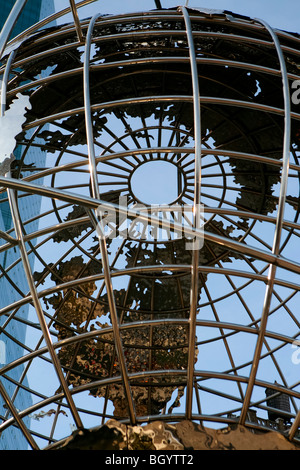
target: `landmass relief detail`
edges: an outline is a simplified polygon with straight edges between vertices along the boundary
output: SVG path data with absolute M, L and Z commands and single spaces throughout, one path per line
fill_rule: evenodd
M 22 132 L 22 126 L 26 121 L 25 115 L 27 110 L 31 108 L 29 97 L 18 93 L 16 99 L 12 103 L 9 109 L 5 112 L 3 116 L 0 116 L 0 175 L 4 175 L 9 172 L 11 163 L 13 162 L 15 158 L 13 152 L 16 146 L 16 136 Z
M 267 432 L 255 432 L 240 425 L 235 425 L 220 429 L 211 429 L 187 420 L 175 424 L 165 423 L 158 421 L 142 426 L 133 426 L 122 424 L 115 420 L 110 420 L 104 425 L 98 428 L 76 432 L 56 449 L 61 450 L 108 450 L 112 451 L 125 450 L 171 451 L 216 450 L 300 450 L 300 447 L 291 442 L 281 434 L 273 431 Z M 138 456 L 129 461 L 129 457 L 117 456 L 112 453 L 107 455 L 106 464 L 126 464 L 130 463 L 135 467 L 139 460 Z

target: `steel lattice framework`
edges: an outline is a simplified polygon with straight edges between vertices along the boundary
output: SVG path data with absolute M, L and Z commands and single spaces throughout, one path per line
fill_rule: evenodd
M 292 441 L 298 437 L 300 393 L 297 354 L 299 332 L 299 175 L 300 115 L 297 100 L 293 103 L 291 91 L 299 79 L 300 36 L 272 29 L 266 22 L 230 13 L 178 6 L 173 8 L 79 20 L 77 8 L 91 2 L 69 3 L 74 23 L 42 29 L 62 13 L 55 14 L 8 43 L 9 32 L 24 2 L 18 1 L 1 36 L 2 70 L 1 119 L 14 104 L 30 97 L 21 131 L 14 138 L 23 155 L 2 172 L 0 208 L 10 212 L 14 226 L 2 233 L 1 255 L 14 250 L 19 254 L 13 264 L 1 267 L 1 275 L 16 293 L 16 300 L 1 308 L 1 335 L 23 350 L 20 357 L 1 366 L 0 393 L 8 411 L 1 417 L 0 432 L 8 432 L 11 426 L 19 427 L 33 449 L 49 446 L 68 436 L 70 420 L 77 429 L 95 426 L 114 416 L 123 422 L 137 424 L 159 419 L 174 422 L 185 419 L 223 426 L 234 422 L 262 430 L 279 427 L 267 419 L 271 397 L 289 396 L 291 407 L 282 414 L 286 423 L 284 431 Z M 176 169 L 176 198 L 153 212 L 136 191 L 133 180 L 141 166 L 148 164 L 148 178 L 155 189 L 156 179 L 150 165 L 161 161 Z M 32 219 L 26 219 L 19 209 L 19 201 L 38 195 L 42 200 L 38 228 L 31 229 Z M 47 151 L 47 165 L 40 169 L 26 161 L 32 148 Z M 192 216 L 186 220 L 184 238 L 176 237 L 184 222 L 174 215 L 175 208 L 190 207 Z M 26 325 L 26 340 L 22 342 L 6 332 L 14 322 Z M 11 273 L 17 265 L 28 281 L 28 291 L 22 293 Z M 14 405 L 18 393 L 30 393 L 33 401 L 29 408 L 19 409 Z M 13 382 L 14 392 L 11 396 L 4 385 L 21 365 L 19 380 Z M 186 248 L 189 239 L 200 242 L 200 249 Z M 28 303 L 29 315 L 26 319 L 18 313 Z M 107 237 L 107 229 L 116 236 Z M 266 397 L 265 389 L 274 391 Z

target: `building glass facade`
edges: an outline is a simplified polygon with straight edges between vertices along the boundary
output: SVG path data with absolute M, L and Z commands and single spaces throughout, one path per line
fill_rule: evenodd
M 22 346 L 26 333 L 26 321 L 28 317 L 29 309 L 27 304 L 16 312 L 10 312 L 0 316 L 0 370 L 3 365 L 25 355 Z M 0 309 L 10 303 L 22 298 L 22 293 L 27 294 L 29 290 L 24 272 L 21 263 L 16 263 L 20 256 L 17 248 L 13 248 L 6 253 L 0 253 Z M 14 405 L 19 411 L 28 408 L 32 403 L 32 398 L 26 377 L 22 382 L 21 377 L 24 371 L 22 365 L 11 373 L 1 374 L 1 381 Z M 54 0 L 28 0 L 12 32 L 12 38 L 32 25 L 54 12 Z M 15 426 L 3 431 L 0 437 L 0 450 L 24 450 L 28 448 L 27 442 L 20 430 Z M 25 197 L 20 199 L 19 209 L 25 220 L 33 219 L 40 213 L 40 197 L 27 198 Z M 32 164 L 37 167 L 45 166 L 46 153 L 38 148 L 31 148 L 26 157 L 26 164 Z M 0 230 L 9 230 L 13 225 L 8 202 L 1 203 L 0 216 Z M 0 29 L 2 28 L 16 0 L 0 0 Z M 0 395 L 0 423 L 2 416 L 6 416 L 9 412 Z M 3 272 L 8 269 L 13 275 L 15 286 L 11 285 L 5 278 Z M 29 232 L 38 228 L 38 222 L 34 220 L 28 226 Z M 22 154 L 22 147 L 16 147 L 14 154 L 17 160 Z M 22 384 L 22 390 L 16 387 L 15 382 L 21 380 Z M 14 321 L 12 316 L 16 315 L 25 321 Z M 27 426 L 31 417 L 28 417 L 23 420 Z M 2 329 L 5 324 L 5 335 Z

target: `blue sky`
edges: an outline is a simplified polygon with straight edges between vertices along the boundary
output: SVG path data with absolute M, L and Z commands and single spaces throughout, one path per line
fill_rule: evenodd
M 224 9 L 255 18 L 259 18 L 268 22 L 272 27 L 300 33 L 300 0 L 207 0 L 189 0 L 188 6 L 193 7 L 216 9 Z M 99 12 L 107 14 L 126 13 L 136 11 L 155 9 L 155 0 L 99 0 L 92 4 L 83 8 L 80 17 L 87 17 Z M 168 8 L 182 4 L 185 5 L 185 0 L 181 2 L 177 2 L 173 0 L 161 0 L 162 7 Z M 56 10 L 59 10 L 69 5 L 69 0 L 55 0 Z

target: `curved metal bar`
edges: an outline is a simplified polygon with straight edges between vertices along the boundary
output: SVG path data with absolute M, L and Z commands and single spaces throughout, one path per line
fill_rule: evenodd
M 126 106 L 129 104 L 134 104 L 153 103 L 160 102 L 165 103 L 182 102 L 193 103 L 193 97 L 185 95 L 169 95 L 165 96 L 148 96 L 140 98 L 136 98 L 124 99 L 91 105 L 91 111 L 103 110 L 113 108 L 120 106 Z M 248 102 L 246 101 L 212 97 L 202 96 L 200 101 L 203 103 L 234 106 L 238 107 L 242 107 L 284 116 L 284 109 L 277 108 L 259 103 Z M 84 113 L 84 107 L 80 107 L 71 110 L 60 112 L 44 118 L 41 118 L 24 125 L 24 130 L 28 130 L 34 127 L 39 126 L 74 115 Z M 293 119 L 300 120 L 300 113 L 291 112 L 290 115 Z
M 226 66 L 229 67 L 246 70 L 259 72 L 277 77 L 280 77 L 280 71 L 266 66 L 254 64 L 248 62 L 244 62 L 225 59 L 204 57 L 195 57 L 196 64 L 211 65 L 216 65 L 222 67 Z M 112 62 L 100 64 L 95 64 L 91 66 L 91 71 L 102 69 L 109 69 L 118 66 L 142 65 L 146 63 L 185 63 L 189 62 L 188 58 L 179 56 L 173 57 L 167 57 L 169 56 L 161 57 L 157 56 L 157 57 L 142 58 L 123 60 L 118 61 L 120 62 Z M 290 73 L 286 76 L 291 79 L 299 79 L 300 75 Z
M 274 46 L 272 42 L 263 40 L 258 38 L 254 38 L 247 36 L 242 36 L 210 31 L 211 32 L 203 31 L 194 31 L 193 34 L 195 38 L 202 37 L 212 37 L 224 39 L 232 41 L 244 42 L 256 45 L 270 47 Z M 121 32 L 117 34 L 104 34 L 92 40 L 96 43 L 99 43 L 107 41 L 117 40 L 131 38 L 140 39 L 147 38 L 150 32 L 140 31 L 132 31 L 128 32 Z M 186 31 L 167 29 L 151 30 L 151 37 L 164 35 L 165 36 L 173 36 L 176 34 L 177 37 L 186 36 Z M 44 57 L 60 50 L 68 49 L 76 47 L 78 44 L 74 42 L 63 46 L 56 46 L 49 50 L 47 50 L 37 54 L 37 58 Z M 53 44 L 55 44 L 55 39 L 62 34 L 61 28 L 58 27 L 56 32 L 49 33 L 48 38 L 37 38 L 36 43 L 41 43 L 47 40 Z M 282 49 L 299 56 L 299 52 L 295 49 L 284 46 L 283 45 Z M 31 55 L 24 59 L 20 59 L 16 61 L 16 65 L 19 65 L 33 59 Z M 63 31 L 66 35 L 70 33 L 70 30 Z M 105 25 L 105 17 L 103 17 L 102 24 Z M 274 70 L 274 73 L 278 74 L 278 70 Z M 246 64 L 251 66 L 254 64 Z
M 111 272 L 111 277 L 119 277 L 137 274 L 143 272 L 150 272 L 172 271 L 173 273 L 180 272 L 185 272 L 189 273 L 191 270 L 191 265 L 179 265 L 154 266 L 149 266 L 142 268 L 139 267 L 122 269 L 115 270 Z M 199 273 L 210 273 L 224 275 L 229 275 L 253 280 L 257 280 L 266 283 L 268 277 L 262 274 L 216 267 L 199 266 L 198 269 Z M 78 279 L 37 292 L 38 297 L 41 298 L 58 292 L 64 289 L 75 287 L 90 281 L 94 282 L 100 280 L 104 280 L 104 275 L 102 274 L 95 275 Z M 27 303 L 32 301 L 32 297 L 29 295 L 24 298 L 18 300 L 6 307 L 0 308 L 0 316 L 8 313 L 13 308 L 18 308 Z M 296 291 L 300 291 L 300 285 L 279 279 L 275 279 L 275 284 L 279 286 L 290 288 Z M 123 328 L 121 324 L 119 328 Z
M 247 383 L 247 377 L 243 376 L 233 376 L 232 374 L 205 370 L 195 370 L 195 380 L 214 378 L 242 383 Z M 129 374 L 131 380 L 152 377 L 162 377 L 167 376 L 182 377 L 186 376 L 186 370 L 169 370 L 157 370 L 151 371 L 147 374 L 143 372 L 138 372 Z M 23 417 L 31 412 L 51 403 L 63 398 L 62 394 L 56 394 L 56 395 L 45 400 L 41 403 L 36 404 L 24 411 L 19 413 L 19 417 Z M 203 415 L 193 414 L 193 419 L 198 420 L 210 421 L 231 422 L 230 418 L 219 416 L 215 414 L 211 415 Z M 109 378 L 103 379 L 93 382 L 93 387 L 97 387 L 117 383 L 121 383 L 122 380 L 121 375 Z M 85 391 L 90 389 L 91 384 L 85 384 L 73 388 L 71 391 L 72 395 Z M 0 431 L 5 429 L 14 422 L 14 418 L 11 419 L 0 425 Z M 267 388 L 270 384 L 266 381 L 258 380 L 257 385 L 262 388 Z M 151 419 L 170 419 L 170 414 L 166 415 L 153 415 Z M 294 392 L 291 388 L 284 391 L 289 395 L 299 398 L 299 392 Z M 181 420 L 186 416 L 182 414 L 172 414 L 172 421 L 176 420 L 176 417 Z M 137 422 L 141 422 L 145 421 L 146 416 L 137 419 Z M 232 396 L 232 399 L 239 401 L 236 397 Z M 122 422 L 129 422 L 125 418 Z M 261 429 L 264 426 L 257 426 Z M 150 420 L 150 416 L 146 418 Z M 234 421 L 236 424 L 236 419 Z
M 282 77 L 284 104 L 285 115 L 284 126 L 283 156 L 282 163 L 282 170 L 280 192 L 278 204 L 277 217 L 274 237 L 272 251 L 274 255 L 278 256 L 280 248 L 280 243 L 283 224 L 283 219 L 285 206 L 288 177 L 290 155 L 291 141 L 290 135 L 291 131 L 291 116 L 289 84 L 284 56 L 282 52 L 280 43 L 276 35 L 270 26 L 265 22 L 261 20 L 256 20 L 264 26 L 269 33 L 273 40 L 275 45 L 279 60 Z M 269 269 L 268 280 L 260 323 L 259 334 L 256 345 L 250 374 L 245 396 L 244 402 L 240 417 L 240 423 L 244 424 L 245 422 L 256 378 L 268 318 L 269 310 L 273 293 L 274 281 L 277 268 L 275 264 L 271 264 Z
M 118 22 L 127 20 L 133 18 L 138 21 L 151 20 L 160 20 L 164 17 L 168 20 L 178 21 L 178 14 L 171 12 L 167 10 L 162 10 L 154 14 L 153 11 L 148 12 L 142 11 L 144 12 L 129 13 L 117 15 L 112 15 L 108 17 L 110 18 L 104 17 L 103 20 L 103 24 L 107 25 L 115 23 L 117 18 Z M 262 27 L 258 24 L 254 22 L 250 19 L 238 24 L 238 19 L 236 20 L 235 25 L 236 27 L 245 31 L 245 25 L 254 32 L 262 32 Z M 296 42 L 300 42 L 300 39 L 296 37 L 285 31 L 277 30 L 277 34 L 287 39 L 291 39 Z M 191 12 L 190 18 L 195 21 L 199 20 L 207 19 L 207 15 L 200 16 Z M 78 8 L 92 2 L 97 0 L 85 0 L 87 1 L 79 2 L 76 6 Z M 213 18 L 216 23 L 224 23 L 225 13 L 224 18 L 220 18 L 216 17 Z M 57 14 L 57 18 L 69 12 L 69 9 L 65 9 L 64 11 Z
M 191 24 L 188 12 L 185 7 L 180 7 L 184 18 L 188 42 L 191 71 L 193 94 L 194 126 L 195 153 L 194 174 L 194 189 L 193 212 L 193 228 L 200 228 L 200 204 L 201 182 L 201 123 L 200 100 L 199 82 L 195 50 L 192 31 Z M 187 379 L 186 413 L 187 419 L 191 419 L 192 411 L 192 405 L 194 377 L 196 325 L 198 294 L 198 282 L 199 277 L 198 273 L 199 255 L 199 251 L 201 247 L 201 240 L 197 239 L 192 242 L 192 251 L 190 302 L 189 329 L 189 341 L 188 356 Z
M 28 429 L 24 423 L 18 412 L 9 397 L 1 381 L 0 382 L 0 394 L 3 398 L 6 403 L 7 406 L 12 415 L 26 439 L 30 445 L 34 450 L 39 450 L 39 448 Z
M 149 218 L 143 211 L 125 207 L 102 200 L 98 200 L 69 192 L 31 183 L 26 182 L 6 177 L 0 177 L 0 183 L 3 187 L 26 191 L 60 200 L 85 206 L 90 209 L 97 209 L 100 205 L 103 210 L 111 210 L 121 214 L 126 215 L 149 222 Z M 245 254 L 270 263 L 275 264 L 279 267 L 290 270 L 296 273 L 300 273 L 300 264 L 293 261 L 266 251 L 245 244 L 241 244 L 236 241 L 210 232 L 206 232 L 204 237 L 208 240 L 227 247 L 237 252 Z M 179 231 L 183 228 L 181 224 L 174 222 L 170 224 L 162 218 L 151 216 L 151 223 L 163 228 L 171 228 Z M 185 231 L 186 235 L 193 237 L 203 238 L 203 231 L 186 226 Z
M 9 235 L 5 232 L 4 233 L 1 229 L 0 231 L 0 238 L 2 238 L 2 239 L 7 241 L 12 246 L 16 245 L 18 244 L 17 240 L 13 237 Z
M 113 327 L 106 327 L 100 330 L 95 330 L 84 332 L 79 336 L 73 336 L 53 343 L 53 349 L 58 349 L 79 343 L 86 340 L 100 337 L 109 333 L 113 333 Z M 258 330 L 252 326 L 244 326 L 239 324 L 217 321 L 213 320 L 209 321 L 201 320 L 197 320 L 197 326 L 221 329 L 232 330 L 232 332 L 242 332 L 257 336 Z M 175 324 L 178 325 L 184 325 L 188 324 L 188 319 L 180 318 L 173 319 L 151 320 L 120 324 L 120 330 L 124 331 L 136 328 L 140 328 L 152 326 L 162 326 Z M 48 352 L 47 346 L 30 352 L 23 356 L 6 365 L 1 368 L 2 373 L 5 374 L 11 370 L 21 365 L 31 361 L 33 358 L 41 356 Z M 275 333 L 271 331 L 267 331 L 266 334 L 267 337 L 284 343 L 291 344 L 296 340 L 292 337 L 289 337 L 285 335 Z M 240 369 L 245 367 L 245 363 L 235 368 Z M 226 373 L 231 373 L 233 369 L 229 369 Z
M 273 42 L 256 37 L 241 35 L 234 35 L 222 32 L 214 31 L 194 31 L 193 34 L 195 38 L 210 37 L 225 39 L 231 41 L 244 42 L 248 44 L 263 46 L 268 48 L 273 47 Z M 132 38 L 141 38 L 148 37 L 148 32 L 140 31 L 131 31 L 129 32 L 122 32 L 115 34 L 102 35 L 96 38 L 94 42 L 101 42 L 106 40 L 125 39 L 129 37 Z M 163 29 L 159 30 L 151 30 L 151 37 L 163 35 L 166 36 L 174 36 L 175 33 L 177 37 L 182 36 L 186 36 L 186 32 L 180 30 Z M 297 56 L 300 54 L 298 50 L 286 45 L 282 45 L 282 50 Z M 61 28 L 56 32 L 50 33 L 48 37 L 54 43 L 57 35 L 61 35 Z M 107 20 L 104 16 L 101 23 L 105 26 Z M 286 37 L 281 31 L 277 31 L 278 36 Z M 37 42 L 45 41 L 45 38 L 38 38 Z M 294 36 L 289 38 L 294 41 L 298 39 Z M 65 30 L 65 34 L 69 34 L 70 29 Z M 73 47 L 71 43 L 69 47 Z M 56 51 L 56 48 L 52 49 Z
M 2 55 L 7 43 L 11 32 L 14 26 L 17 21 L 19 16 L 23 9 L 27 1 L 28 0 L 16 0 L 16 1 L 1 31 L 0 36 L 0 57 L 2 57 Z
M 17 45 L 28 36 L 38 30 L 42 27 L 71 12 L 71 7 L 68 7 L 63 10 L 57 13 L 55 13 L 40 21 L 27 29 L 15 37 L 10 41 L 5 43 L 8 49 L 12 48 Z M 98 0 L 83 0 L 76 5 L 77 9 L 94 2 Z M 4 50 L 2 49 L 0 56 L 0 58 L 4 52 L 5 54 L 5 45 Z M 25 2 L 28 0 L 17 0 L 17 2 Z
M 203 209 L 203 213 L 227 216 L 237 216 L 250 219 L 267 222 L 272 224 L 276 224 L 276 218 L 272 216 L 262 215 L 256 213 L 239 210 L 221 208 L 207 207 Z M 39 236 L 51 233 L 56 233 L 63 229 L 77 225 L 77 223 L 85 223 L 89 221 L 89 217 L 82 217 L 73 221 L 69 221 L 40 229 L 25 235 L 24 236 L 24 241 L 28 242 L 33 239 L 35 239 Z M 290 222 L 283 219 L 283 226 L 287 231 L 292 230 L 300 230 L 300 224 L 295 222 Z M 0 238 L 4 239 L 12 245 L 16 245 L 17 241 L 5 232 L 0 232 Z M 0 252 L 6 251 L 9 247 L 8 243 L 0 246 Z M 169 212 L 174 209 L 160 207 L 162 212 Z M 263 240 L 257 240 L 262 243 L 263 243 Z M 30 220 L 25 223 L 33 222 Z M 254 235 L 250 233 L 249 236 Z M 234 223 L 233 219 L 231 222 Z
M 131 59 L 127 59 L 98 64 L 94 64 L 90 66 L 90 71 L 96 71 L 100 70 L 113 69 L 117 67 L 125 67 L 149 64 L 172 63 L 184 64 L 189 62 L 189 58 L 182 56 L 171 57 L 166 56 L 162 57 L 158 56 L 151 56 L 153 57 Z M 260 65 L 237 61 L 221 59 L 201 57 L 195 57 L 197 64 L 216 65 L 222 67 L 226 66 L 234 68 L 258 72 L 277 77 L 280 77 L 280 72 L 276 69 Z M 20 59 L 16 62 L 15 66 L 24 66 L 28 62 L 34 60 L 42 59 L 55 53 L 66 51 L 75 47 L 77 43 L 73 43 L 72 46 L 68 44 L 51 49 L 37 54 L 36 57 L 26 57 L 26 59 Z M 59 72 L 54 75 L 33 81 L 26 84 L 22 85 L 22 89 L 27 89 L 31 87 L 36 87 L 36 84 L 42 84 L 48 82 L 54 81 L 61 76 L 65 78 L 71 74 L 73 75 L 80 73 L 81 68 L 77 68 L 63 72 Z M 287 78 L 295 80 L 300 78 L 298 74 L 289 73 Z M 14 93 L 13 89 L 10 93 Z
M 79 19 L 77 10 L 76 5 L 74 0 L 69 0 L 73 17 L 74 21 L 75 27 L 77 34 L 79 42 L 83 42 L 84 40 L 84 39 L 81 26 Z
M 287 388 L 287 393 L 292 396 L 291 397 L 295 396 L 295 397 L 297 396 L 297 392 L 294 392 L 293 389 L 297 384 L 296 384 L 289 388 L 288 390 Z M 26 415 L 26 410 L 22 410 L 24 411 L 20 412 L 20 416 L 22 416 L 22 417 Z M 227 374 L 231 372 L 232 371 L 225 371 L 225 374 Z M 70 340 L 63 340 L 68 342 L 69 345 L 69 341 L 73 339 L 69 338 L 69 339 Z M 201 381 L 206 380 L 204 377 L 199 380 Z M 260 402 L 255 402 L 254 404 L 255 406 Z M 217 392 L 212 392 L 214 393 L 218 395 L 220 394 Z M 231 399 L 235 400 L 235 397 L 231 397 Z M 47 401 L 50 403 L 49 398 Z M 7 424 L 6 422 L 4 426 L 8 425 Z M 114 378 L 110 379 L 114 381 Z M 58 348 L 58 344 L 57 342 L 57 346 Z M 171 371 L 166 371 L 169 372 Z M 1 430 L 1 425 L 0 428 Z M 242 365 L 241 367 L 243 367 Z M 202 386 L 201 388 L 203 388 Z M 238 401 L 240 401 L 239 399 Z M 130 325 L 129 326 L 130 328 Z M 20 360 L 19 361 L 20 363 Z M 44 403 L 45 405 L 45 402 Z
M 267 222 L 272 224 L 276 224 L 276 217 L 265 215 L 239 210 L 223 208 L 206 207 L 202 210 L 204 214 L 224 215 L 233 217 L 238 216 L 242 218 L 247 218 L 255 220 Z M 46 227 L 42 229 L 37 230 L 28 234 L 24 235 L 25 242 L 29 241 L 38 237 L 45 234 L 58 232 L 63 229 L 77 225 L 79 223 L 85 223 L 90 219 L 87 217 L 82 217 L 73 221 L 68 221 L 55 225 Z M 287 230 L 295 229 L 298 230 L 300 229 L 300 224 L 295 222 L 290 222 L 283 219 L 283 227 Z M 5 232 L 0 232 L 0 238 L 4 238 L 8 242 L 13 245 L 17 243 L 16 240 Z M 8 245 L 0 246 L 0 252 L 4 251 L 8 249 Z M 171 210 L 168 206 L 165 211 L 169 211 Z M 161 208 L 161 212 L 165 209 Z M 28 223 L 32 222 L 30 220 Z
M 177 56 L 175 58 L 166 56 L 162 57 L 158 56 L 154 56 L 154 57 L 123 60 L 116 62 L 113 61 L 108 63 L 96 64 L 90 66 L 90 71 L 95 71 L 99 69 L 108 69 L 120 66 L 140 65 L 156 63 L 188 63 L 190 58 Z M 245 69 L 280 77 L 280 71 L 265 66 L 244 62 L 216 58 L 196 57 L 197 64 L 217 65 L 222 67 L 227 66 L 235 68 Z M 73 43 L 46 50 L 37 54 L 33 58 L 32 56 L 17 60 L 15 64 L 16 66 L 23 66 L 28 62 L 46 57 L 55 53 L 63 52 L 76 47 L 78 43 Z M 38 84 L 44 83 L 52 81 L 61 76 L 67 77 L 71 74 L 81 73 L 81 68 L 80 68 L 58 73 L 50 77 L 46 77 L 43 79 L 38 79 L 33 82 L 28 83 L 21 86 L 20 89 L 27 89 Z M 288 73 L 288 78 L 292 80 L 296 80 L 300 77 L 296 74 Z M 102 41 L 98 40 L 97 43 Z
M 83 426 L 76 407 L 74 403 L 61 368 L 61 366 L 57 356 L 54 350 L 51 338 L 43 313 L 32 276 L 26 248 L 23 237 L 17 205 L 16 197 L 13 190 L 9 189 L 8 194 L 12 217 L 16 233 L 19 243 L 19 247 L 26 277 L 32 297 L 33 303 L 43 332 L 44 338 L 48 348 L 49 353 L 51 356 L 56 374 L 63 389 L 75 422 L 78 428 L 82 428 Z
M 90 217 L 98 236 L 99 243 L 108 298 L 113 327 L 116 350 L 120 366 L 125 395 L 127 400 L 129 414 L 132 424 L 136 423 L 135 409 L 130 387 L 123 348 L 119 330 L 119 325 L 115 300 L 110 272 L 110 268 L 107 250 L 107 245 L 101 220 L 97 218 L 94 211 L 88 208 L 87 212 Z M 93 131 L 91 112 L 89 73 L 90 60 L 91 40 L 94 27 L 96 20 L 102 15 L 96 14 L 91 20 L 88 30 L 86 39 L 84 63 L 83 74 L 84 72 L 84 104 L 86 128 L 87 142 L 89 159 L 92 193 L 93 197 L 99 199 L 100 195 L 97 177 L 96 159 L 95 155 Z
M 236 159 L 248 160 L 277 167 L 281 166 L 281 161 L 270 157 L 264 157 L 260 155 L 227 150 L 211 149 L 202 149 L 202 155 L 214 155 L 220 157 L 232 157 Z M 55 173 L 72 170 L 87 165 L 86 156 L 82 155 L 84 159 L 62 164 L 51 168 L 44 169 L 33 174 L 23 177 L 21 181 L 33 181 Z M 130 156 L 134 153 L 138 155 L 144 155 L 149 153 L 149 148 L 140 148 L 136 151 L 128 150 L 122 151 L 96 157 L 96 163 L 104 162 L 125 157 Z M 194 148 L 190 147 L 171 147 L 173 148 L 165 147 L 152 147 L 151 152 L 155 153 L 190 154 L 194 152 Z M 290 164 L 290 170 L 294 170 L 300 173 L 300 165 Z M 74 153 L 70 150 L 65 152 L 71 154 Z M 253 214 L 254 218 L 258 215 Z
M 16 53 L 15 51 L 12 51 L 6 64 L 5 69 L 3 76 L 1 90 L 1 101 L 0 116 L 4 116 L 4 115 L 6 108 L 7 87 L 8 79 L 9 79 L 9 75 L 12 63 L 15 57 Z

